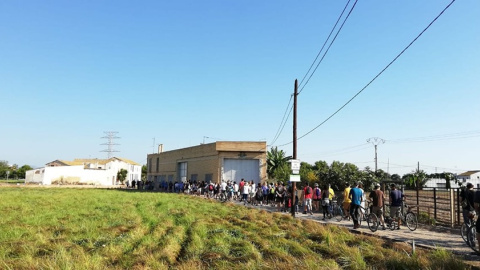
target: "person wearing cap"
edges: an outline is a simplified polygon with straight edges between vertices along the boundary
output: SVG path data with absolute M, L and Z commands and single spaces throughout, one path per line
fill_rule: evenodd
M 404 195 L 400 190 L 396 189 L 395 183 L 394 185 L 393 182 L 390 186 L 391 190 L 389 198 L 390 204 L 390 216 L 396 220 L 398 224 L 397 229 L 400 229 L 401 220 L 400 215 L 401 207 L 404 199 Z
M 373 191 L 369 194 L 369 197 L 372 202 L 372 213 L 373 213 L 379 218 L 382 225 L 382 229 L 385 230 L 385 226 L 383 214 L 384 194 L 380 189 L 380 185 L 381 184 L 377 183 L 373 186 L 375 187 Z
M 352 218 L 354 225 L 353 229 L 356 229 L 360 227 L 359 221 L 360 215 L 360 206 L 363 199 L 363 196 L 362 191 L 358 186 L 358 182 L 350 191 L 349 195 L 349 199 L 352 201 L 350 207 L 350 214 Z
M 472 183 L 467 183 L 466 188 L 467 189 L 462 189 L 461 193 L 460 193 L 462 209 L 463 216 L 464 222 L 465 224 L 470 225 L 471 221 L 470 216 L 469 218 L 470 212 L 474 211 L 474 200 L 475 196 Z

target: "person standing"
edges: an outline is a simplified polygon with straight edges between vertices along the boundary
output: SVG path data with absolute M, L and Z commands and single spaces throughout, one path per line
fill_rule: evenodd
M 470 213 L 470 212 L 474 211 L 474 200 L 475 196 L 472 183 L 467 183 L 466 189 L 461 191 L 460 196 L 462 199 L 461 206 L 462 204 L 462 210 L 464 222 L 465 224 L 470 225 L 471 221 L 469 217 Z
M 401 220 L 400 215 L 402 204 L 404 199 L 404 195 L 403 194 L 400 190 L 396 189 L 396 185 L 393 183 L 389 186 L 391 187 L 390 198 L 389 197 L 390 205 L 390 214 L 392 218 L 396 219 L 397 223 L 397 229 L 400 229 Z
M 284 196 L 286 192 L 282 182 L 279 182 L 275 190 L 276 198 L 277 205 L 278 211 L 281 211 L 281 208 L 284 202 Z
M 382 229 L 385 230 L 385 226 L 383 214 L 384 194 L 380 189 L 380 185 L 381 184 L 377 183 L 375 184 L 375 188 L 369 195 L 370 200 L 371 198 L 372 204 L 372 213 L 373 213 L 379 218 L 382 225 Z
M 350 207 L 350 214 L 353 220 L 354 226 L 353 228 L 356 229 L 360 227 L 359 221 L 360 215 L 360 206 L 363 198 L 362 194 L 362 190 L 359 188 L 359 184 L 362 182 L 358 182 L 355 186 L 355 187 L 351 189 L 349 195 L 349 199 L 352 201 Z
M 243 189 L 245 185 L 245 182 L 243 178 L 242 178 L 239 184 L 239 191 L 242 195 L 242 198 L 239 200 L 241 201 L 243 200 L 243 196 L 244 192 L 243 194 Z
M 327 220 L 325 219 L 330 216 L 329 209 L 329 201 L 330 203 L 329 196 L 329 190 L 328 185 L 325 185 L 321 195 L 322 199 L 323 218 L 323 220 Z
M 242 199 L 244 203 L 245 206 L 248 202 L 248 198 L 250 190 L 250 185 L 248 183 L 244 183 L 242 194 L 243 198 Z
M 304 213 L 305 215 L 307 212 L 311 215 L 313 215 L 312 208 L 312 197 L 313 189 L 310 187 L 308 181 L 304 189 L 304 196 L 305 200 Z
M 321 190 L 318 183 L 315 183 L 315 187 L 313 191 L 312 199 L 313 201 L 313 205 L 314 211 L 320 212 L 319 211 L 319 207 L 321 199 Z
M 350 183 L 347 182 L 345 185 L 346 186 L 343 193 L 344 199 L 343 206 L 345 217 L 346 219 L 350 219 L 350 211 L 351 199 L 349 198 L 349 194 L 351 189 L 350 187 Z

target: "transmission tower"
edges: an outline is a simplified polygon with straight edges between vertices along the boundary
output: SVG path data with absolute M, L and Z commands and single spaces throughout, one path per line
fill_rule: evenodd
M 118 139 L 121 137 L 117 137 L 118 132 L 114 131 L 105 131 L 106 136 L 100 138 L 105 139 L 107 139 L 107 143 L 100 144 L 103 145 L 107 145 L 107 149 L 100 151 L 101 152 L 107 152 L 108 159 L 110 159 L 112 157 L 112 153 L 116 152 L 120 152 L 114 149 L 113 148 L 114 145 L 120 145 L 118 144 L 113 142 L 114 139 Z
M 374 145 L 375 149 L 375 172 L 377 172 L 377 165 L 378 161 L 377 156 L 377 147 L 380 143 L 381 144 L 385 143 L 385 140 L 377 137 L 373 137 L 373 138 L 366 139 L 368 143 L 372 143 Z

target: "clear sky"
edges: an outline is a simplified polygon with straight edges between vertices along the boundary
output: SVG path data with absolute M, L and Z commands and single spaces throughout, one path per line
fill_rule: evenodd
M 292 115 L 278 138 L 274 141 L 291 96 L 295 79 L 302 80 L 348 1 L 223 0 L 159 1 L 117 1 L 0 1 L 0 113 L 3 117 L 0 139 L 0 159 L 21 165 L 41 166 L 56 159 L 105 158 L 104 131 L 118 131 L 116 155 L 145 164 L 147 154 L 157 149 L 152 145 L 161 143 L 169 150 L 222 140 L 256 141 L 265 140 L 268 145 L 282 145 L 292 141 Z M 458 172 L 480 168 L 480 0 L 458 0 L 392 65 L 344 109 L 298 142 L 298 159 L 311 163 L 320 160 L 350 162 L 360 167 L 374 167 L 374 146 L 366 142 L 367 138 L 378 137 L 387 140 L 378 146 L 378 168 L 403 175 L 419 166 L 430 173 L 447 171 Z M 391 61 L 449 4 L 449 0 L 401 1 L 359 0 L 316 72 L 298 97 L 298 136 L 305 134 L 320 124 L 365 86 Z M 279 147 L 292 155 L 292 143 Z M 354 5 L 351 0 L 346 12 Z

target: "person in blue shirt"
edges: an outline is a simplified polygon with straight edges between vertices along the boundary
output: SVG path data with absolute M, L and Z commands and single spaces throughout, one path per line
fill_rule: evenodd
M 396 220 L 398 225 L 397 229 L 400 229 L 401 220 L 400 215 L 402 205 L 404 198 L 404 196 L 402 192 L 396 188 L 395 184 L 390 184 L 391 190 L 389 198 L 390 202 L 390 216 Z
M 362 182 L 358 182 L 353 188 L 352 187 L 349 194 L 349 198 L 351 201 L 350 211 L 350 215 L 353 219 L 354 227 L 352 228 L 356 229 L 360 227 L 359 221 L 360 213 L 359 215 L 360 210 L 360 206 L 363 199 L 363 191 L 359 188 L 359 184 Z

